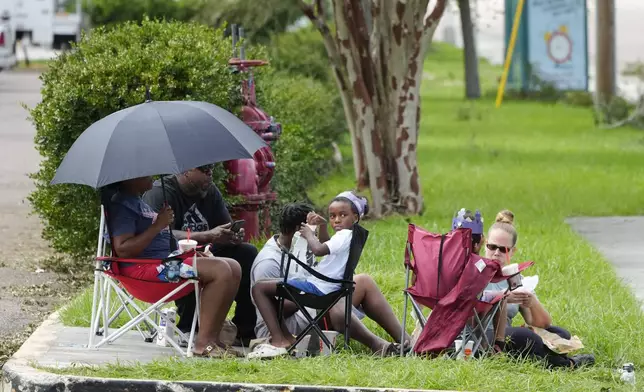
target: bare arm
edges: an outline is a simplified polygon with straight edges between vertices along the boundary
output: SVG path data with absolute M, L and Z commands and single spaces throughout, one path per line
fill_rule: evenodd
M 321 224 L 320 226 L 319 224 L 318 238 L 321 243 L 323 243 L 329 240 L 330 238 L 330 234 L 329 236 L 327 224 Z
M 314 226 L 318 226 L 319 228 L 318 233 L 318 237 L 319 241 L 323 243 L 329 241 L 330 237 L 328 231 L 328 227 L 326 219 L 314 212 L 309 212 L 307 216 L 307 224 Z
M 552 323 L 552 319 L 550 315 L 537 298 L 533 295 L 531 295 L 532 299 L 525 301 L 525 304 L 520 305 L 520 311 L 526 323 L 527 324 L 535 327 L 542 328 L 549 328 Z
M 505 341 L 505 337 L 507 314 L 507 308 L 506 304 L 507 304 L 504 298 L 501 303 L 498 311 L 494 318 L 494 324 L 495 338 L 494 336 L 495 341 Z
M 133 258 L 138 257 L 159 233 L 173 223 L 174 215 L 172 209 L 167 206 L 164 206 L 157 215 L 156 219 L 143 233 L 136 235 L 133 233 L 125 233 L 114 237 L 113 240 L 114 249 L 119 257 L 128 258 Z
M 302 225 L 301 233 L 303 237 L 307 240 L 309 247 L 315 256 L 322 256 L 329 255 L 330 251 L 327 245 L 323 243 L 318 239 L 310 228 L 306 225 Z
M 157 235 L 165 228 L 155 222 L 149 228 L 139 235 L 129 234 L 124 234 L 113 238 L 114 248 L 118 256 L 124 258 L 135 258 L 139 256 L 152 241 L 156 235 Z
M 212 239 L 212 234 L 210 231 L 200 232 L 194 232 L 190 231 L 190 239 L 197 241 L 200 244 L 204 244 L 213 242 Z M 188 239 L 188 231 L 173 230 L 172 232 L 177 240 Z

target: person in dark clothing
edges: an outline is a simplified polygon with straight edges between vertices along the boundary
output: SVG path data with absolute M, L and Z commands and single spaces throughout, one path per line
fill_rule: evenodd
M 164 177 L 165 195 L 160 181 L 156 181 L 153 188 L 143 196 L 143 200 L 156 211 L 162 210 L 165 200 L 175 213 L 173 233 L 177 240 L 186 239 L 190 230 L 190 238 L 201 244 L 211 244 L 210 251 L 217 257 L 227 257 L 235 260 L 241 265 L 242 275 L 238 292 L 235 298 L 236 305 L 235 314 L 232 320 L 237 327 L 238 344 L 248 345 L 251 339 L 255 338 L 256 311 L 251 300 L 250 287 L 250 270 L 258 251 L 253 245 L 242 242 L 244 234 L 243 228 L 237 233 L 230 230 L 232 222 L 221 193 L 212 182 L 212 166 L 208 165 L 193 169 L 179 175 Z M 196 304 L 194 296 L 188 296 L 175 302 L 180 319 L 177 327 L 182 331 L 190 329 Z

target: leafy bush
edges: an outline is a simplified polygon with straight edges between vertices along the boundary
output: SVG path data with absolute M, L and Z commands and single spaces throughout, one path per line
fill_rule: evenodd
M 261 103 L 265 111 L 281 122 L 284 129 L 281 138 L 275 143 L 276 167 L 273 185 L 279 196 L 280 203 L 306 199 L 306 190 L 332 168 L 331 158 L 333 153 L 332 145 L 346 129 L 343 111 L 339 96 L 334 88 L 330 88 L 324 83 L 301 76 L 294 76 L 283 73 L 275 73 L 267 77 L 261 85 Z
M 205 24 L 218 26 L 223 23 L 241 25 L 245 31 L 245 37 L 253 43 L 267 44 L 272 34 L 281 33 L 303 16 L 297 0 L 256 0 L 207 0 L 202 11 L 195 19 Z
M 51 242 L 54 249 L 77 257 L 89 254 L 95 245 L 98 225 L 98 199 L 96 191 L 88 187 L 71 185 L 49 185 L 56 169 L 75 140 L 89 125 L 111 113 L 144 102 L 146 86 L 150 86 L 153 100 L 203 100 L 228 108 L 236 108 L 240 102 L 229 94 L 238 84 L 239 75 L 233 75 L 226 64 L 231 50 L 231 44 L 222 33 L 197 24 L 163 23 L 146 20 L 139 26 L 129 22 L 109 31 L 103 28 L 93 31 L 91 36 L 82 38 L 75 51 L 63 54 L 50 64 L 49 70 L 43 74 L 42 102 L 30 112 L 37 130 L 35 143 L 43 158 L 38 172 L 33 175 L 37 189 L 29 196 L 35 210 L 41 217 L 44 225 L 43 237 Z
M 271 44 L 269 47 L 269 52 L 271 60 L 271 65 L 277 70 L 290 73 L 294 75 L 300 75 L 309 77 L 332 84 L 331 87 L 335 87 L 332 73 L 326 50 L 320 33 L 312 27 L 297 30 L 276 35 L 271 40 Z
M 201 12 L 205 5 L 205 0 L 174 0 L 170 1 L 166 0 L 83 0 L 83 8 L 88 14 L 91 22 L 93 26 L 112 25 L 128 21 L 135 22 L 142 22 L 146 16 L 152 19 L 161 19 L 187 21 L 192 19 Z

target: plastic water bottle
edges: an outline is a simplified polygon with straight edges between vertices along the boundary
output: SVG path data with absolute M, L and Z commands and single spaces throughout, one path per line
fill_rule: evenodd
M 161 312 L 162 316 L 159 322 L 159 328 L 157 331 L 157 345 L 165 347 L 170 346 L 169 340 L 175 340 L 174 326 L 176 326 L 176 310 L 173 308 L 169 309 L 163 309 Z
M 634 385 L 635 383 L 635 379 L 634 364 L 632 363 L 627 363 L 623 365 L 622 369 L 620 369 L 621 373 L 621 377 L 620 378 L 623 383 Z

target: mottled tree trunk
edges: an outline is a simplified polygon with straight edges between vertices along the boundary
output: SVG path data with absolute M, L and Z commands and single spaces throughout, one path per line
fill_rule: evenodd
M 438 0 L 429 13 L 428 6 L 429 0 L 333 0 L 333 12 L 336 29 L 334 37 L 324 21 L 323 0 L 316 0 L 313 5 L 302 0 L 300 4 L 304 12 L 314 23 L 322 34 L 342 98 L 349 129 L 351 133 L 357 182 L 359 188 L 367 184 L 371 192 L 373 216 L 378 217 L 394 212 L 416 214 L 423 209 L 423 201 L 418 173 L 416 152 L 420 114 L 420 85 L 425 54 L 445 7 L 446 0 Z

